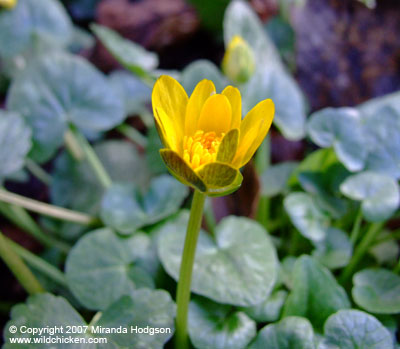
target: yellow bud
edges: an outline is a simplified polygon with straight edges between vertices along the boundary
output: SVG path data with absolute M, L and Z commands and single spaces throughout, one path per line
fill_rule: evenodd
M 225 53 L 222 63 L 222 69 L 227 77 L 236 84 L 241 84 L 247 82 L 252 76 L 255 70 L 255 60 L 252 48 L 248 44 L 241 36 L 235 35 L 230 42 Z
M 0 7 L 3 7 L 7 9 L 11 9 L 15 7 L 17 3 L 17 0 L 0 0 Z

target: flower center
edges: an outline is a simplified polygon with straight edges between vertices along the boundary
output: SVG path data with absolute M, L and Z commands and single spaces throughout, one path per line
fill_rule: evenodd
M 224 134 L 223 132 L 220 136 L 217 136 L 215 132 L 209 132 L 205 133 L 201 130 L 198 130 L 193 137 L 191 136 L 184 136 L 183 147 L 184 151 L 183 156 L 184 160 L 194 169 L 202 165 L 215 161 L 218 149 Z

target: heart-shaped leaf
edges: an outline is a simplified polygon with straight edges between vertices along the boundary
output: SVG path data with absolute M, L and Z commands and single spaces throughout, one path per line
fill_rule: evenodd
M 308 133 L 315 144 L 325 148 L 333 146 L 338 157 L 345 166 L 351 171 L 359 171 L 364 167 L 367 154 L 363 132 L 361 126 L 361 116 L 357 109 L 351 108 L 326 108 L 311 115 L 308 124 Z
M 400 199 L 400 193 L 399 186 L 395 180 L 389 176 L 373 172 L 367 171 L 349 177 L 341 184 L 340 189 L 344 195 L 354 200 L 362 201 L 361 207 L 362 207 L 363 216 L 369 221 L 382 221 L 388 219 L 395 211 L 399 207 Z
M 115 58 L 126 68 L 138 75 L 141 76 L 147 71 L 152 70 L 158 66 L 158 58 L 156 54 L 145 50 L 144 48 L 130 40 L 125 39 L 116 32 L 104 26 L 92 24 L 91 29 Z
M 204 298 L 197 298 L 190 303 L 189 312 L 189 333 L 191 341 L 196 348 L 211 349 L 215 348 L 222 349 L 238 349 L 245 348 L 248 344 L 256 335 L 256 323 L 243 312 L 235 310 L 232 306 L 215 303 Z
M 316 242 L 316 250 L 313 251 L 313 257 L 317 260 L 322 264 L 330 269 L 335 269 L 340 268 L 346 266 L 349 262 L 352 255 L 352 244 L 347 234 L 341 230 L 336 228 L 330 227 L 326 232 L 326 236 L 324 240 Z
M 362 115 L 363 131 L 366 140 L 365 144 L 368 151 L 368 156 L 366 160 L 366 169 L 386 174 L 396 179 L 400 179 L 400 93 L 397 92 L 392 94 L 370 100 L 358 106 Z
M 142 289 L 134 292 L 134 298 L 124 296 L 100 314 L 100 318 L 94 318 L 89 325 L 72 306 L 63 298 L 46 293 L 30 297 L 25 304 L 18 304 L 12 308 L 11 317 L 5 328 L 5 343 L 4 348 L 13 349 L 35 348 L 39 349 L 48 348 L 55 348 L 55 344 L 37 342 L 41 344 L 33 344 L 33 340 L 42 338 L 44 334 L 19 333 L 18 329 L 14 335 L 8 330 L 11 326 L 31 328 L 62 328 L 62 332 L 58 331 L 53 334 L 45 333 L 46 337 L 56 341 L 59 339 L 83 341 L 71 346 L 71 342 L 63 344 L 57 344 L 57 348 L 81 348 L 86 345 L 93 349 L 110 348 L 114 349 L 135 348 L 161 349 L 173 334 L 174 326 L 175 305 L 168 293 L 162 290 L 154 290 Z M 11 339 L 19 338 L 32 340 L 32 344 L 11 344 Z M 100 344 L 89 344 L 89 339 L 98 338 Z M 120 333 L 111 333 L 116 329 Z M 72 331 L 67 333 L 69 327 Z
M 284 201 L 284 206 L 291 219 L 292 222 L 304 237 L 313 241 L 320 241 L 324 239 L 326 235 L 326 230 L 328 227 L 328 217 L 321 210 L 311 195 L 300 192 L 296 192 L 288 195 Z
M 21 116 L 15 113 L 3 111 L 0 110 L 0 184 L 3 179 L 12 175 L 22 169 L 25 158 L 31 147 L 31 131 Z
M 153 281 L 148 272 L 137 263 L 140 260 L 142 244 L 136 242 L 139 238 L 135 235 L 128 239 L 119 238 L 114 232 L 106 228 L 105 228 L 88 233 L 78 241 L 69 254 L 66 263 L 66 275 L 69 288 L 80 303 L 89 309 L 97 310 L 106 308 L 112 303 L 124 295 L 131 295 L 134 289 L 145 287 L 153 287 Z
M 230 216 L 222 220 L 216 228 L 215 239 L 203 231 L 200 232 L 194 264 L 192 287 L 193 292 L 207 297 L 217 302 L 242 306 L 249 306 L 260 303 L 267 298 L 273 287 L 277 273 L 276 252 L 265 231 L 260 225 L 249 219 Z M 159 257 L 167 273 L 178 280 L 184 242 L 189 213 L 183 212 L 178 218 L 164 225 L 160 232 L 158 243 Z
M 370 312 L 380 314 L 395 314 L 400 313 L 400 277 L 392 272 L 385 269 L 367 269 L 356 273 L 353 277 L 353 282 L 354 286 L 352 290 L 352 295 L 356 304 Z
M 256 338 L 249 347 L 249 349 L 284 349 L 315 349 L 314 340 L 314 334 L 312 326 L 308 320 L 302 317 L 290 316 L 292 317 L 287 317 L 275 324 L 268 325 L 261 329 Z
M 110 86 L 105 76 L 87 61 L 80 57 L 58 52 L 54 52 L 40 57 L 33 62 L 14 80 L 7 97 L 7 105 L 8 109 L 18 112 L 24 117 L 32 129 L 34 145 L 31 155 L 35 160 L 43 162 L 49 159 L 63 142 L 64 135 L 69 122 L 84 130 L 92 132 L 106 131 L 121 123 L 125 117 L 124 109 L 122 100 L 119 96 Z
M 19 0 L 13 10 L 1 11 L 0 16 L 0 55 L 5 58 L 9 58 L 21 53 L 29 48 L 33 44 L 34 40 L 37 36 L 44 37 L 55 45 L 63 47 L 67 44 L 72 34 L 72 25 L 67 13 L 58 0 Z
M 311 257 L 304 255 L 297 259 L 292 274 L 293 282 L 293 286 L 284 308 L 283 316 L 303 316 L 309 319 L 315 328 L 322 328 L 325 321 L 330 315 L 341 309 L 350 308 L 350 303 L 345 291 L 337 282 L 329 270 L 322 266 Z
M 125 296 L 109 306 L 109 308 L 103 312 L 100 318 L 95 325 L 101 328 L 122 328 L 127 330 L 125 334 L 116 333 L 107 335 L 108 340 L 119 348 L 140 348 L 159 349 L 163 348 L 165 343 L 172 337 L 174 330 L 174 320 L 176 309 L 175 305 L 170 296 L 165 290 L 157 290 L 142 289 L 134 291 L 133 297 Z
M 226 85 L 228 84 L 225 78 L 221 73 L 218 68 L 212 62 L 205 60 L 197 60 L 190 64 L 183 70 L 181 78 L 182 86 L 184 87 L 188 94 L 191 94 L 198 82 L 204 79 L 208 79 L 213 81 L 217 92 L 221 92 Z
M 255 305 L 251 307 L 243 308 L 243 311 L 253 319 L 259 322 L 273 322 L 278 320 L 280 316 L 282 308 L 287 298 L 288 292 L 284 290 L 279 290 L 273 292 L 266 300 L 259 304 Z
M 298 164 L 295 162 L 285 162 L 279 164 L 273 165 L 267 168 L 261 176 L 262 194 L 268 197 L 272 197 L 276 195 L 280 194 L 284 192 L 288 185 L 288 181 L 291 175 Z
M 143 113 L 146 109 L 146 104 L 149 104 L 151 100 L 151 88 L 141 81 L 141 80 L 130 73 L 125 71 L 115 71 L 109 75 L 109 79 L 110 83 L 119 94 L 121 95 L 125 105 L 125 113 L 128 115 L 134 115 Z
M 392 339 L 389 331 L 374 317 L 364 312 L 352 309 L 350 310 L 341 310 L 329 317 L 324 326 L 324 334 L 325 336 L 322 342 L 319 346 L 319 349 L 328 349 L 332 348 L 349 349 L 390 349 L 394 348 Z
M 131 234 L 139 228 L 143 226 L 152 224 L 163 219 L 174 213 L 178 210 L 188 193 L 187 187 L 177 181 L 172 177 L 167 175 L 163 175 L 151 180 L 149 190 L 143 194 L 142 190 L 133 184 L 113 184 L 106 192 L 102 202 L 101 216 L 103 221 L 109 226 L 124 234 Z

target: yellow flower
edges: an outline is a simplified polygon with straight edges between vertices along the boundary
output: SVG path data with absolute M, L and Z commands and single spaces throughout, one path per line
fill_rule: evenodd
M 270 99 L 264 100 L 257 104 L 246 116 L 242 121 L 241 114 L 242 107 L 240 91 L 236 88 L 228 85 L 221 94 L 217 94 L 213 83 L 209 80 L 203 80 L 197 85 L 189 99 L 183 87 L 175 79 L 164 75 L 157 80 L 154 86 L 152 94 L 152 103 L 157 129 L 165 148 L 160 150 L 161 157 L 172 174 L 182 182 L 193 187 L 210 196 L 225 195 L 236 190 L 240 186 L 242 179 L 239 169 L 249 161 L 267 134 L 274 116 L 274 104 Z
M 17 0 L 0 0 L 0 7 L 5 7 L 3 8 L 11 9 L 16 6 L 17 2 Z
M 235 35 L 230 42 L 226 50 L 222 63 L 222 69 L 227 77 L 232 81 L 237 84 L 245 83 L 251 78 L 254 73 L 255 69 L 255 60 L 254 55 L 252 49 L 248 44 L 241 36 Z

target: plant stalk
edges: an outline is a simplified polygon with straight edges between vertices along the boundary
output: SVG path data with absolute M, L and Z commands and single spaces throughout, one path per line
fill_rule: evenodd
M 176 300 L 177 306 L 176 328 L 175 347 L 178 349 L 187 349 L 189 344 L 187 326 L 188 310 L 190 298 L 190 292 L 193 266 L 194 262 L 197 242 L 201 225 L 205 199 L 205 195 L 200 192 L 195 190 L 192 202 L 190 216 L 187 228 L 186 235 L 180 269 L 180 273 L 177 288 Z
M 342 284 L 346 284 L 349 278 L 353 275 L 355 270 L 362 258 L 368 250 L 375 240 L 377 236 L 381 231 L 385 223 L 383 221 L 378 223 L 371 223 L 370 227 L 362 239 L 359 244 L 355 249 L 354 253 L 349 263 L 345 268 L 340 276 L 339 280 Z
M 76 129 L 71 129 L 75 137 L 87 160 L 92 168 L 100 183 L 106 188 L 111 187 L 112 181 L 109 175 L 102 164 L 94 150 L 90 144 L 84 136 Z
M 256 154 L 255 161 L 256 171 L 260 177 L 270 165 L 271 160 L 270 157 L 271 150 L 270 137 L 271 136 L 267 135 Z M 270 207 L 270 201 L 268 197 L 261 194 L 258 205 L 257 214 L 257 221 L 261 224 L 266 228 L 268 223 Z
M 21 258 L 10 245 L 8 241 L 0 231 L 0 255 L 9 268 L 13 273 L 16 278 L 24 288 L 28 294 L 32 295 L 37 293 L 41 293 L 45 292 L 45 290 L 36 278 L 31 271 L 26 265 Z
M 118 131 L 135 143 L 144 148 L 146 148 L 148 142 L 147 141 L 146 137 L 141 134 L 138 130 L 131 126 L 126 124 L 122 124 L 117 127 Z
M 35 200 L 16 194 L 7 191 L 7 190 L 0 188 L 0 201 L 19 206 L 31 211 L 54 218 L 79 224 L 84 225 L 92 225 L 97 222 L 96 218 L 90 216 L 86 214 L 44 203 Z
M 43 183 L 48 186 L 51 182 L 51 176 L 45 171 L 37 164 L 35 162 L 28 158 L 26 158 L 25 163 L 26 167 L 31 174 L 33 175 Z
M 350 239 L 353 245 L 354 247 L 359 237 L 359 236 L 361 225 L 363 216 L 361 207 L 360 207 L 357 214 L 353 227 L 351 234 Z

